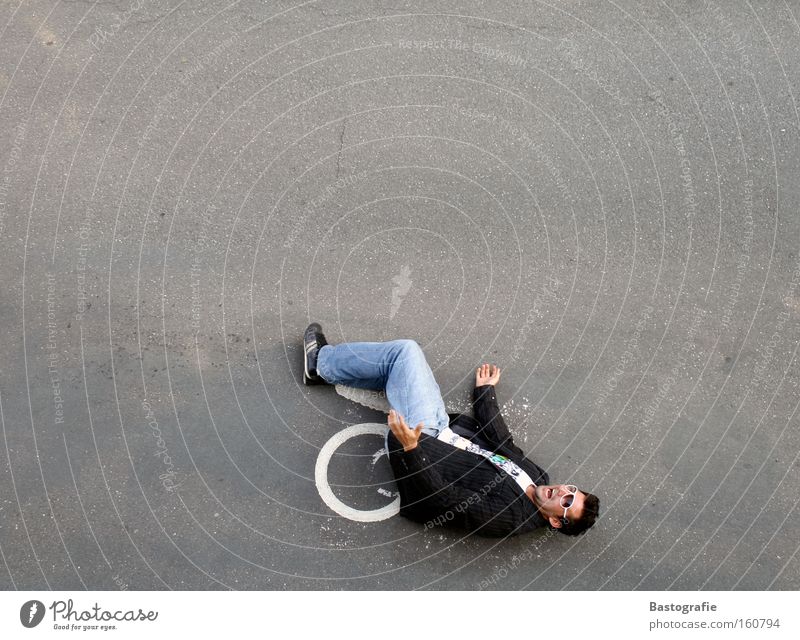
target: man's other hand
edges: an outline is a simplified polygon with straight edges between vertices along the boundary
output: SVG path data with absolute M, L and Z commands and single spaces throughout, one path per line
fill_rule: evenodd
M 494 365 L 484 364 L 477 368 L 475 386 L 478 387 L 486 385 L 496 385 L 500 378 L 501 370 Z
M 392 409 L 389 414 L 388 421 L 389 427 L 406 452 L 416 448 L 424 424 L 421 421 L 413 430 L 409 428 L 401 414 Z

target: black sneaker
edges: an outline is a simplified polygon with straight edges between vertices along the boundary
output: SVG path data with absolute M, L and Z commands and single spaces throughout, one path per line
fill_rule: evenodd
M 304 371 L 303 380 L 305 385 L 315 385 L 330 384 L 321 377 L 317 372 L 317 359 L 319 351 L 321 347 L 328 344 L 321 327 L 318 323 L 311 323 L 306 329 L 304 333 L 303 343 L 304 353 Z

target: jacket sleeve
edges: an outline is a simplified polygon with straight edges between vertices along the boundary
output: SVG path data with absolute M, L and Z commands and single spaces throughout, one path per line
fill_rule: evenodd
M 400 514 L 420 522 L 431 521 L 442 515 L 448 522 L 468 528 L 471 522 L 470 509 L 479 499 L 476 492 L 452 482 L 447 482 L 438 471 L 425 451 L 425 435 L 414 449 L 406 452 L 391 432 L 389 438 L 390 462 L 401 493 Z
M 414 449 L 407 451 L 400 447 L 397 454 L 402 473 L 402 479 L 413 491 L 416 496 L 425 496 L 426 506 L 433 508 L 440 507 L 445 509 L 453 507 L 463 502 L 466 506 L 474 501 L 475 492 L 444 480 L 425 453 L 423 444 L 418 444 Z
M 474 388 L 473 393 L 474 416 L 480 425 L 479 435 L 497 447 L 504 445 L 523 458 L 525 454 L 515 444 L 499 408 L 494 385 L 484 385 Z

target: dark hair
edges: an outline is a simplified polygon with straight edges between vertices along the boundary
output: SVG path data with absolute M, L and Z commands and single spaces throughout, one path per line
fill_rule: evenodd
M 566 535 L 576 536 L 582 534 L 594 524 L 599 514 L 599 501 L 598 497 L 590 493 L 584 492 L 585 496 L 582 514 L 579 519 L 570 520 L 557 530 Z

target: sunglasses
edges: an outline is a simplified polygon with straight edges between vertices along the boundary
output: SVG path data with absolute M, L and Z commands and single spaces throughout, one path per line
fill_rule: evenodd
M 568 521 L 566 517 L 568 509 L 573 505 L 576 493 L 578 492 L 577 486 L 573 485 L 565 485 L 567 492 L 560 497 L 560 506 L 564 509 L 564 513 L 562 518 L 563 524 L 568 524 Z

